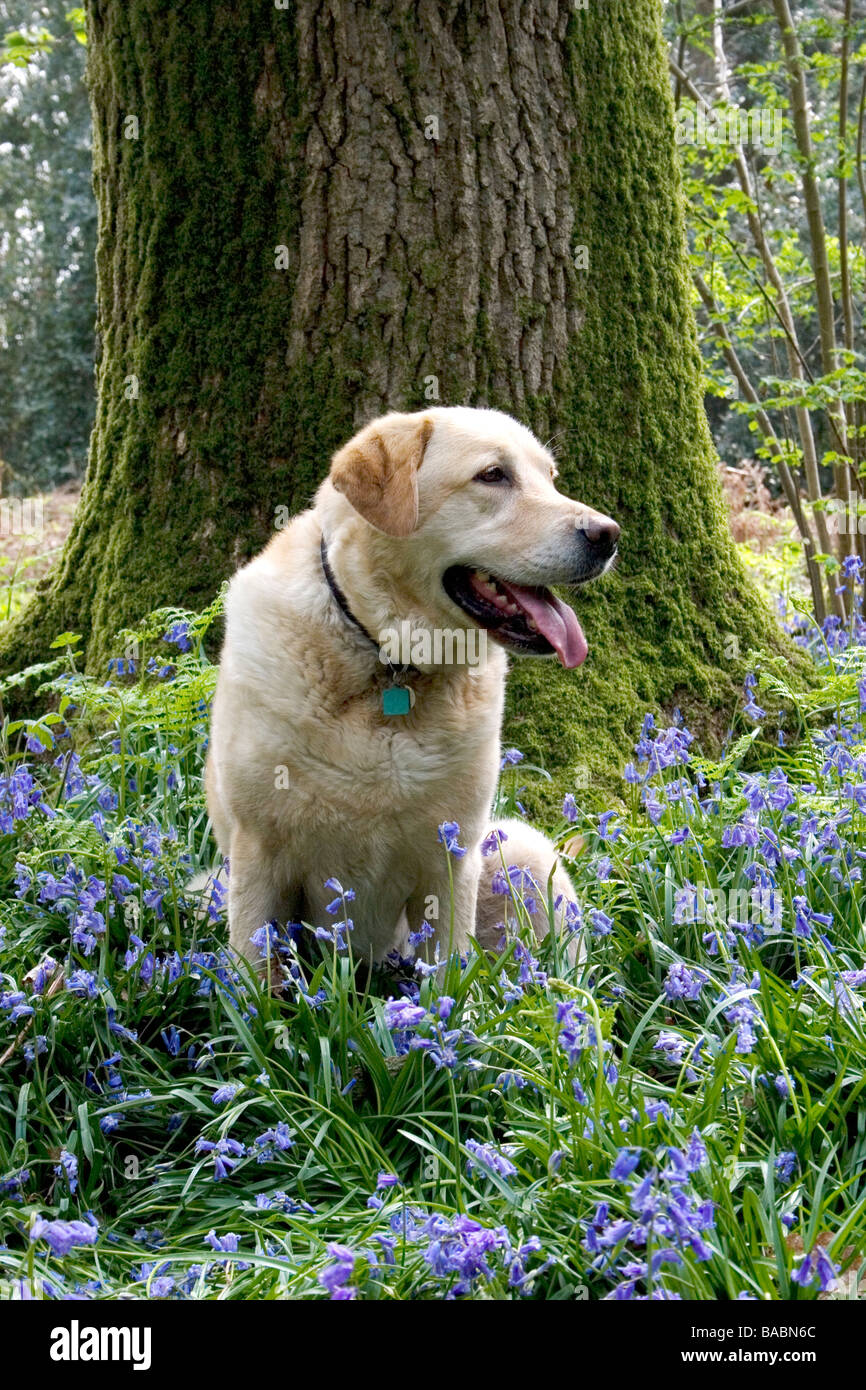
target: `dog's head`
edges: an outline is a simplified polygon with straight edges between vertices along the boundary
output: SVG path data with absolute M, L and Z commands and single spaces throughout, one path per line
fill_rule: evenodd
M 366 548 L 382 575 L 431 621 L 454 625 L 456 611 L 490 633 L 501 645 L 521 655 L 557 655 L 564 667 L 580 666 L 588 647 L 574 612 L 549 590 L 551 585 L 577 586 L 600 575 L 613 563 L 620 528 L 608 517 L 557 492 L 555 461 L 529 430 L 501 412 L 483 409 L 438 407 L 412 414 L 393 413 L 370 423 L 336 454 L 323 492 L 334 527 L 343 519 L 332 488 L 366 524 Z

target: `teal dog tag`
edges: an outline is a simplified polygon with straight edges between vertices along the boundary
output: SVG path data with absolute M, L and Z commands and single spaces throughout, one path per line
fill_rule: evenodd
M 383 694 L 383 713 L 387 716 L 401 716 L 409 714 L 411 705 L 409 688 L 394 686 L 384 689 Z

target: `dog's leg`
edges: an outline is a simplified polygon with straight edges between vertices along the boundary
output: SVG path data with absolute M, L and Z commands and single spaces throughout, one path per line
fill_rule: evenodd
M 267 971 L 266 961 L 251 937 L 270 920 L 283 921 L 290 896 L 283 878 L 278 877 L 275 863 L 255 837 L 235 829 L 231 837 L 228 909 L 231 948 L 256 967 L 263 979 Z M 272 966 L 272 985 L 276 982 Z
M 406 910 L 410 931 L 416 933 L 425 921 L 434 930 L 419 951 L 429 962 L 435 959 L 437 949 L 443 963 L 453 951 L 467 951 L 469 934 L 474 932 L 481 861 L 478 849 L 473 847 L 463 858 L 450 857 L 451 878 L 448 874 L 448 863 L 429 875 L 410 897 Z

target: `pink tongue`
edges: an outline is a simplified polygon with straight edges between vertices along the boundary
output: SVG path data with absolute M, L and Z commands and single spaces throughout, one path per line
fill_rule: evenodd
M 536 590 L 498 580 L 500 586 L 529 617 L 533 619 L 539 631 L 556 651 L 563 667 L 570 669 L 580 666 L 588 655 L 588 645 L 574 611 L 548 590 L 543 597 Z

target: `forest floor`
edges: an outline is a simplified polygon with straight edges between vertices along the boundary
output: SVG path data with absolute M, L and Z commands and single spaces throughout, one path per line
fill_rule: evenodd
M 71 483 L 35 497 L 41 512 L 41 523 L 35 530 L 22 530 L 15 523 L 14 515 L 7 514 L 0 499 L 0 622 L 6 621 L 19 611 L 37 583 L 50 569 L 58 557 L 71 528 L 81 491 L 80 483 Z
M 0 784 L 0 1290 L 17 1297 L 204 1299 L 808 1299 L 858 1297 L 866 1250 L 866 960 L 861 867 L 866 856 L 866 630 L 861 620 L 863 575 L 850 573 L 859 603 L 848 629 L 794 632 L 815 660 L 818 685 L 794 693 L 771 657 L 750 677 L 722 760 L 708 762 L 681 723 L 659 728 L 648 714 L 635 751 L 625 750 L 622 795 L 601 807 L 580 791 L 566 796 L 555 832 L 566 845 L 583 957 L 573 964 L 555 934 L 536 944 L 525 905 L 547 887 L 501 876 L 504 936 L 500 957 L 472 953 L 436 973 L 395 958 L 370 975 L 352 956 L 351 884 L 335 884 L 331 932 L 278 923 L 261 930 L 261 949 L 284 963 L 285 989 L 275 998 L 225 948 L 224 894 L 218 880 L 193 890 L 193 876 L 215 864 L 201 784 L 214 673 L 205 638 L 218 613 L 157 615 L 141 627 L 139 667 L 98 678 L 77 674 L 60 653 L 42 719 L 6 729 Z M 514 754 L 504 761 L 498 809 L 512 815 L 533 772 Z

